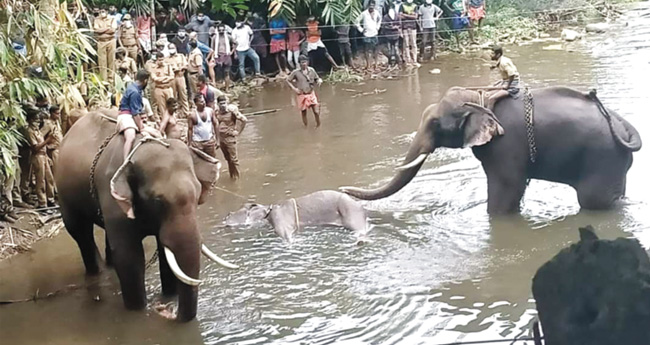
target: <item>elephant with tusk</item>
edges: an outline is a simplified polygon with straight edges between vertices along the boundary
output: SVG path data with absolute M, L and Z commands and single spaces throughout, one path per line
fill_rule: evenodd
M 369 230 L 366 210 L 360 204 L 344 193 L 326 190 L 317 192 L 269 206 L 251 203 L 246 204 L 239 210 L 231 213 L 225 218 L 224 223 L 231 226 L 236 225 L 248 225 L 268 221 L 274 229 L 275 233 L 286 241 L 291 242 L 295 234 L 304 226 L 329 225 L 341 226 L 355 232 L 358 242 L 367 242 L 367 234 Z
M 528 94 L 518 99 L 508 97 L 496 102 L 493 111 L 482 106 L 481 96 L 478 92 L 454 86 L 447 91 L 439 103 L 426 108 L 414 139 L 398 172 L 389 183 L 376 189 L 368 190 L 352 187 L 341 187 L 342 191 L 360 199 L 373 200 L 387 197 L 399 191 L 413 179 L 429 155 L 438 147 L 460 148 L 469 146 L 480 161 L 487 177 L 488 187 L 487 211 L 491 214 L 517 213 L 529 179 L 539 179 L 567 184 L 576 190 L 580 206 L 585 209 L 610 209 L 625 193 L 626 175 L 633 162 L 632 153 L 641 149 L 641 138 L 635 128 L 622 117 L 602 104 L 593 91 L 588 94 L 564 87 L 553 87 L 531 90 L 530 96 L 535 101 L 528 106 L 533 112 L 526 111 L 525 100 Z
M 203 203 L 211 185 L 217 179 L 220 163 L 215 159 L 193 150 L 179 140 L 148 139 L 139 136 L 126 164 L 122 152 L 124 139 L 122 135 L 113 135 L 116 124 L 109 119 L 117 117 L 117 112 L 103 109 L 83 115 L 71 128 L 62 141 L 55 179 L 58 189 L 62 216 L 68 232 L 78 244 L 87 274 L 96 274 L 100 271 L 97 249 L 93 234 L 94 224 L 104 228 L 106 233 L 106 264 L 114 266 L 118 276 L 125 306 L 129 309 L 143 309 L 147 304 L 144 279 L 145 265 L 142 241 L 145 236 L 155 236 L 158 245 L 162 293 L 167 296 L 178 295 L 177 321 L 188 321 L 196 317 L 201 254 L 230 269 L 238 267 L 218 257 L 202 243 L 196 212 L 199 204 Z

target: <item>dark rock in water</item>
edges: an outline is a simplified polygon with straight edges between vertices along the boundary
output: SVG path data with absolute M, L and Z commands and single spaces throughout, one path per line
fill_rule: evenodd
M 564 249 L 548 262 L 539 268 L 533 280 L 533 293 L 537 305 L 546 345 L 619 345 L 650 344 L 650 259 L 637 240 L 620 238 L 613 240 L 599 240 L 592 227 L 580 228 L 581 241 Z

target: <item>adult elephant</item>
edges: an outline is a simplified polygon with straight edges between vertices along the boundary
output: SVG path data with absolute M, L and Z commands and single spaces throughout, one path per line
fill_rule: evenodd
M 460 148 L 471 147 L 475 156 L 480 160 L 488 179 L 488 213 L 493 214 L 517 213 L 528 179 L 539 179 L 568 184 L 576 189 L 581 207 L 587 209 L 610 209 L 616 200 L 625 195 L 626 174 L 632 163 L 632 153 L 641 149 L 641 139 L 634 127 L 612 110 L 605 108 L 593 93 L 587 94 L 565 87 L 551 87 L 531 91 L 534 101 L 534 118 L 526 121 L 523 90 L 517 100 L 509 97 L 498 102 L 493 112 L 479 105 L 481 101 L 478 92 L 454 86 L 446 92 L 439 104 L 433 104 L 425 109 L 419 128 L 397 175 L 387 184 L 377 189 L 367 190 L 351 187 L 341 187 L 343 191 L 358 198 L 369 200 L 384 198 L 398 191 L 411 181 L 423 164 L 427 156 L 438 147 Z
M 158 245 L 162 291 L 166 296 L 178 294 L 178 321 L 192 320 L 196 316 L 201 251 L 219 263 L 231 268 L 237 267 L 220 259 L 203 245 L 196 217 L 197 206 L 204 198 L 212 181 L 218 177 L 218 160 L 199 156 L 179 140 L 146 141 L 133 149 L 129 163 L 113 178 L 123 163 L 123 135 L 114 136 L 116 111 L 102 109 L 89 113 L 78 120 L 66 135 L 61 145 L 56 177 L 62 216 L 67 229 L 78 245 L 88 274 L 99 273 L 98 253 L 93 234 L 93 223 L 104 228 L 106 233 L 106 264 L 114 266 L 119 278 L 124 304 L 129 309 L 142 309 L 147 305 L 144 281 L 145 265 L 142 241 L 145 236 L 155 236 Z M 143 138 L 139 136 L 135 145 Z

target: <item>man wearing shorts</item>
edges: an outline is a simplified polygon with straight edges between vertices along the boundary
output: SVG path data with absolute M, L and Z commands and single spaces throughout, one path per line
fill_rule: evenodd
M 287 65 L 286 52 L 286 39 L 287 23 L 283 17 L 275 16 L 269 23 L 271 38 L 270 53 L 275 56 L 275 60 L 278 67 L 280 77 L 285 77 L 289 72 Z
M 509 96 L 516 97 L 520 89 L 520 80 L 518 71 L 511 59 L 504 56 L 502 47 L 498 46 L 493 47 L 492 61 L 497 61 L 496 65 L 491 67 L 490 69 L 497 68 L 501 74 L 502 80 L 496 83 L 495 86 L 502 87 L 502 90 L 493 91 L 488 100 L 488 109 L 493 109 L 496 102 L 502 98 Z
M 143 129 L 142 119 L 139 117 L 143 112 L 142 92 L 146 87 L 150 75 L 147 71 L 142 69 L 137 72 L 135 82 L 130 84 L 122 97 L 119 108 L 119 114 L 117 120 L 117 130 L 124 135 L 125 139 L 123 153 L 125 161 L 130 152 L 137 133 Z
M 314 69 L 308 65 L 308 57 L 302 56 L 299 58 L 300 64 L 300 68 L 293 71 L 288 78 L 287 82 L 297 95 L 297 102 L 300 109 L 304 126 L 307 127 L 308 123 L 307 118 L 307 110 L 311 107 L 315 118 L 317 129 L 320 125 L 319 109 L 316 108 L 319 104 L 314 89 L 315 84 L 321 86 L 322 80 Z
M 375 9 L 375 2 L 370 2 L 367 9 L 363 11 L 356 21 L 356 25 L 358 30 L 363 33 L 364 50 L 366 62 L 366 69 L 370 69 L 370 60 L 372 55 L 372 70 L 376 69 L 377 59 L 378 34 L 381 26 L 381 16 Z

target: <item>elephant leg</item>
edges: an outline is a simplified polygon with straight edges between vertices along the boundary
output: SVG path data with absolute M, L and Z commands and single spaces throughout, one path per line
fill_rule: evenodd
M 107 234 L 105 237 L 105 261 L 107 266 L 113 266 L 112 252 L 110 246 Z
M 135 310 L 142 309 L 146 306 L 146 296 L 144 280 L 145 265 L 144 260 L 144 250 L 142 244 L 142 238 L 134 227 L 129 225 L 127 221 L 123 221 L 116 224 L 107 222 L 107 235 L 111 244 L 113 263 L 119 279 L 122 293 L 123 301 L 127 309 Z
M 159 238 L 157 236 L 157 243 L 159 262 L 159 269 L 162 288 L 162 294 L 165 296 L 172 296 L 177 294 L 177 288 L 176 279 L 167 261 L 166 255 L 164 255 L 164 249 L 161 243 Z
M 341 222 L 344 227 L 353 231 L 358 235 L 365 235 L 368 231 L 367 216 L 365 210 L 361 205 L 350 199 L 343 202 L 339 209 L 341 216 Z
M 604 175 L 602 176 L 595 175 L 581 180 L 575 187 L 581 208 L 593 210 L 602 210 L 611 209 L 614 205 L 615 201 L 624 195 L 625 183 L 625 176 L 616 178 L 612 178 Z
M 79 247 L 86 270 L 86 274 L 93 275 L 98 274 L 100 271 L 98 259 L 99 253 L 94 239 L 93 230 L 93 222 L 85 217 L 81 215 L 71 212 L 62 204 L 61 209 L 62 216 L 66 228 Z
M 520 209 L 520 203 L 526 188 L 526 176 L 512 176 L 512 172 L 508 173 L 492 174 L 487 174 L 488 190 L 488 213 L 492 215 L 518 213 Z

